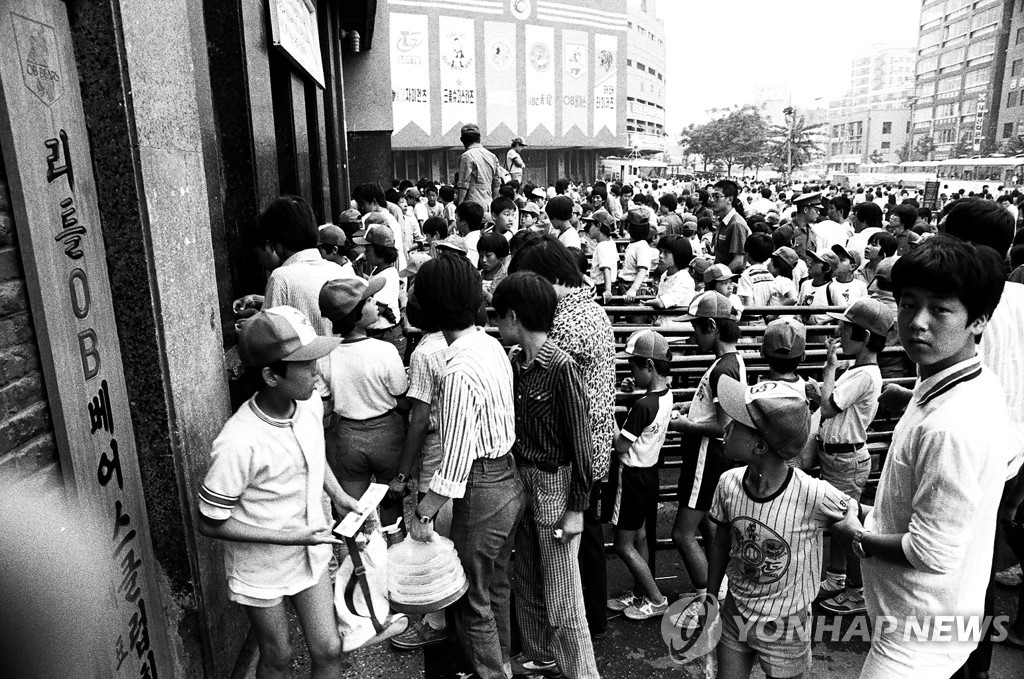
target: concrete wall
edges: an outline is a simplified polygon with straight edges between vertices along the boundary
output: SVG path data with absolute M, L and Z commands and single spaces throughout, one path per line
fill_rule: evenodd
M 0 469 L 0 481 L 16 479 L 59 487 L 61 483 L 58 455 L 49 406 L 46 398 L 38 348 L 28 298 L 10 198 L 6 169 L 0 156 L 0 339 Z
M 377 182 L 387 189 L 394 174 L 391 138 L 393 126 L 392 93 L 389 47 L 390 40 L 388 3 L 380 2 L 377 6 L 372 49 L 356 54 L 344 54 L 342 62 L 343 66 L 345 95 L 345 110 L 349 163 L 349 179 L 353 187 L 366 182 Z

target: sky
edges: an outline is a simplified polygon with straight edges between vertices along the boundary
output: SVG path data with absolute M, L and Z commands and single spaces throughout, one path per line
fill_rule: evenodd
M 666 37 L 666 130 L 673 138 L 686 125 L 710 120 L 709 109 L 752 102 L 755 85 L 777 83 L 790 93 L 795 107 L 826 106 L 829 99 L 839 98 L 848 87 L 850 63 L 856 57 L 869 55 L 873 44 L 886 43 L 894 48 L 916 46 L 921 0 L 861 0 L 851 3 L 829 0 L 657 0 L 657 10 L 664 21 Z

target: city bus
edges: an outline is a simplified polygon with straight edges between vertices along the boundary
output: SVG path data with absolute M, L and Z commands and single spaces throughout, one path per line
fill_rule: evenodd
M 600 159 L 597 170 L 597 178 L 609 182 L 619 182 L 623 184 L 655 180 L 663 181 L 667 175 L 667 163 L 639 158 L 625 158 L 609 157 Z
M 1005 157 L 984 157 L 949 159 L 937 162 L 937 179 L 940 183 L 940 192 L 949 195 L 963 190 L 965 194 L 974 193 L 978 194 L 985 190 L 995 195 L 1021 187 L 1024 182 L 1024 155 Z

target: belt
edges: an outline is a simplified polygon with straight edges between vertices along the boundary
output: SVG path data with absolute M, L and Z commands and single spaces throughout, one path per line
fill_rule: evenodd
M 548 473 L 557 473 L 561 467 L 565 466 L 569 463 L 560 463 L 548 461 L 534 461 L 519 457 L 516 457 L 517 466 L 522 467 L 533 467 Z
M 826 453 L 833 454 L 837 454 L 852 453 L 858 451 L 866 445 L 865 443 L 828 443 L 820 442 L 821 447 Z
M 337 416 L 337 419 L 341 421 L 354 422 L 369 422 L 388 417 L 396 413 L 396 409 L 392 409 L 380 415 L 364 419 L 360 419 L 346 418 L 341 416 Z

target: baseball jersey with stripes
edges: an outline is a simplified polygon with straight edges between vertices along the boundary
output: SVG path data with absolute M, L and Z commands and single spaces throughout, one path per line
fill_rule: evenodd
M 504 349 L 497 340 L 478 329 L 463 335 L 449 345 L 447 366 L 441 379 L 439 403 L 439 433 L 443 451 L 441 464 L 430 484 L 430 489 L 446 497 L 461 498 L 465 495 L 466 484 L 473 462 L 479 458 L 498 458 L 509 452 L 515 439 L 515 418 L 512 369 Z
M 749 621 L 778 619 L 807 611 L 818 591 L 821 569 L 823 528 L 844 517 L 848 498 L 825 481 L 810 477 L 800 470 L 791 468 L 783 485 L 769 497 L 755 497 L 746 487 L 744 481 L 749 468 L 743 467 L 724 472 L 716 489 L 710 514 L 721 530 L 729 529 L 731 537 L 730 553 L 726 573 L 729 579 L 729 589 L 741 614 Z
M 631 467 L 652 467 L 657 464 L 662 446 L 665 440 L 671 415 L 673 400 L 672 392 L 666 389 L 659 392 L 648 392 L 633 404 L 620 432 L 622 436 L 631 442 L 630 448 L 625 455 L 620 455 L 619 459 L 622 464 Z

